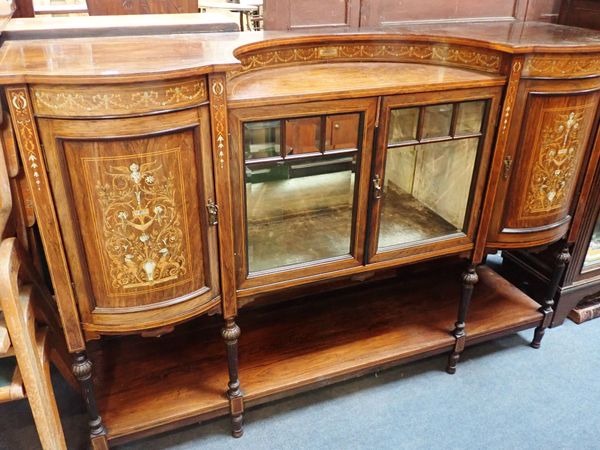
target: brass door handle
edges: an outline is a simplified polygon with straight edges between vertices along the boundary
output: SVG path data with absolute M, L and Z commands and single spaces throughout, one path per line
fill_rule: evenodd
M 383 190 L 381 184 L 381 180 L 379 176 L 380 175 L 375 175 L 374 179 L 372 180 L 373 184 L 374 191 L 373 191 L 375 200 L 376 199 L 381 199 L 383 195 Z

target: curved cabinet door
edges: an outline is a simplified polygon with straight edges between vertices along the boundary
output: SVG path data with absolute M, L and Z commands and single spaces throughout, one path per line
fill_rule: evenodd
M 512 126 L 509 137 L 510 145 L 505 154 L 498 193 L 487 245 L 503 248 L 543 245 L 557 240 L 564 236 L 569 226 L 575 206 L 575 199 L 588 162 L 593 163 L 598 156 L 588 151 L 591 134 L 593 130 L 600 96 L 598 80 L 579 81 L 578 90 L 573 89 L 572 82 L 527 81 L 520 87 L 519 104 L 512 122 L 521 126 Z
M 92 333 L 118 333 L 160 327 L 181 321 L 215 307 L 219 301 L 218 254 L 215 227 L 209 225 L 206 203 L 214 199 L 207 108 L 200 108 L 173 113 L 137 118 L 86 120 L 39 119 L 42 140 L 48 162 L 48 170 L 75 292 L 84 329 Z

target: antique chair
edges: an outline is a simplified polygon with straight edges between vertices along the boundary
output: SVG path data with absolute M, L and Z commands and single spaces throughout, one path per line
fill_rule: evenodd
M 36 266 L 24 248 L 33 249 L 29 244 L 27 234 L 30 229 L 24 221 L 24 208 L 22 192 L 14 192 L 13 188 L 18 188 L 19 166 L 10 141 L 11 130 L 4 123 L 2 139 L 4 149 L 0 148 L 0 231 L 3 238 L 0 244 L 0 403 L 27 398 L 29 402 L 42 446 L 45 450 L 52 449 L 66 449 L 65 441 L 52 388 L 49 363 L 51 359 L 71 384 L 76 385 L 67 363 L 65 347 L 53 300 L 37 271 Z M 21 238 L 9 237 L 17 234 Z M 21 240 L 27 244 L 22 245 Z

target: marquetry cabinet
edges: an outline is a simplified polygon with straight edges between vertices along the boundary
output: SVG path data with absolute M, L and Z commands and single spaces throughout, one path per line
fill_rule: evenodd
M 571 223 L 577 200 L 576 194 L 580 191 L 588 165 L 595 166 L 598 155 L 589 151 L 600 97 L 600 82 L 596 79 L 575 82 L 560 80 L 547 81 L 529 80 L 522 82 L 518 92 L 512 120 L 517 125 L 512 127 L 502 165 L 502 173 L 487 246 L 495 246 L 499 248 L 543 245 L 555 241 L 565 235 Z
M 591 215 L 582 212 L 598 192 L 596 174 L 600 147 L 593 144 L 600 114 L 600 36 L 591 32 L 547 25 L 487 23 L 461 28 L 446 24 L 422 30 L 393 28 L 376 32 L 296 33 L 158 36 L 5 41 L 0 48 L 0 82 L 4 87 L 6 116 L 14 130 L 65 335 L 90 416 L 90 438 L 95 448 L 229 413 L 234 437 L 243 435 L 244 397 L 253 404 L 427 355 L 448 353 L 447 372 L 454 373 L 465 346 L 535 326 L 533 347 L 538 348 L 553 315 L 553 299 L 570 259 L 570 246 L 591 228 Z M 486 255 L 499 249 L 547 252 L 549 269 L 538 304 L 483 264 Z M 257 307 L 277 301 L 285 304 L 266 312 Z M 283 301 L 312 294 L 304 303 Z
M 573 259 L 566 271 L 564 277 L 560 282 L 558 291 L 555 296 L 555 312 L 552 319 L 552 326 L 560 326 L 567 317 L 570 311 L 583 301 L 596 299 L 600 292 L 600 171 L 597 166 L 594 178 L 591 173 L 587 178 L 593 180 L 592 187 L 589 194 L 578 202 L 575 216 L 579 224 L 577 232 L 572 235 L 572 249 Z M 551 253 L 555 246 L 551 246 L 548 250 L 537 253 L 533 253 L 522 250 L 503 251 L 503 264 L 510 280 L 521 286 L 535 298 L 539 296 L 540 287 L 546 283 L 551 271 L 550 267 Z M 600 133 L 596 132 L 596 137 L 592 144 L 592 151 L 597 152 L 600 145 Z

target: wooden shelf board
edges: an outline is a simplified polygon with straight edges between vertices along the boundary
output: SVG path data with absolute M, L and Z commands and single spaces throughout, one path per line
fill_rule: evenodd
M 374 285 L 317 295 L 261 309 L 241 310 L 238 322 L 242 330 L 240 341 L 240 378 L 248 406 L 396 364 L 447 351 L 453 347 L 454 339 L 450 334 L 456 315 L 460 291 L 459 275 L 461 267 L 453 267 L 433 282 L 430 276 L 411 280 L 395 279 Z M 98 403 L 112 440 L 122 441 L 228 413 L 228 404 L 224 394 L 227 381 L 226 357 L 219 330 L 222 321 L 217 317 L 204 317 L 180 327 L 175 332 L 157 339 L 132 336 L 101 341 L 91 353 L 95 366 Z M 476 288 L 467 324 L 468 342 L 478 342 L 534 326 L 540 322 L 539 305 L 486 266 L 479 269 L 480 281 Z

